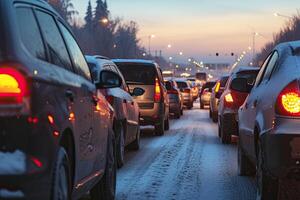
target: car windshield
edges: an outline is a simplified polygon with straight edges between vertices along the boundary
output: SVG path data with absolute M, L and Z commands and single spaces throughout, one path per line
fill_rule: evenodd
M 156 76 L 155 69 L 154 65 L 150 64 L 145 64 L 125 63 L 116 63 L 118 67 L 122 73 L 128 85 L 129 84 L 133 85 L 135 84 L 140 85 L 138 84 L 147 85 L 154 85 L 155 83 Z
M 177 85 L 179 89 L 187 88 L 188 86 L 189 85 L 185 82 L 179 81 L 177 81 Z

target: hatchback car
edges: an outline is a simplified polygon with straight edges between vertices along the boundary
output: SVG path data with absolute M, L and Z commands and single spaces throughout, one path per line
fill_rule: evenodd
M 140 121 L 141 125 L 155 125 L 155 133 L 158 135 L 163 135 L 165 130 L 169 130 L 169 100 L 167 92 L 160 67 L 153 61 L 143 60 L 118 59 L 114 61 L 122 73 L 129 88 L 131 92 L 137 87 L 143 88 L 145 92 L 143 95 L 134 97 L 138 104 L 140 109 Z
M 115 88 L 107 88 L 101 89 L 101 93 L 105 96 L 107 100 L 113 107 L 115 112 L 116 122 L 114 126 L 115 131 L 116 143 L 116 147 L 117 159 L 118 167 L 122 167 L 124 163 L 124 152 L 126 145 L 131 149 L 138 150 L 140 143 L 140 132 L 139 119 L 140 113 L 139 108 L 134 98 L 135 97 L 143 95 L 144 90 L 140 88 L 134 88 L 132 93 L 130 93 L 129 89 L 121 73 L 117 67 L 114 62 L 107 58 L 102 56 L 86 56 L 87 61 L 91 71 L 94 82 L 97 83 L 99 80 L 99 76 L 102 71 L 109 71 L 114 73 L 119 76 L 122 81 L 122 86 Z
M 192 109 L 193 107 L 194 98 L 192 93 L 192 89 L 189 81 L 185 79 L 175 79 L 177 85 L 180 90 L 181 94 L 182 92 L 183 99 L 183 103 L 188 109 Z
M 0 23 L 0 133 L 0 191 L 0 198 L 40 200 L 77 199 L 89 191 L 92 199 L 97 199 L 101 196 L 105 199 L 113 199 L 115 194 L 116 178 L 116 171 L 114 146 L 114 135 L 112 127 L 114 115 L 103 95 L 97 91 L 95 86 L 91 81 L 90 71 L 83 55 L 69 28 L 63 20 L 45 1 L 29 0 L 12 0 L 8 1 L 0 1 L 0 20 L 5 19 L 5 23 Z M 103 73 L 97 87 L 118 87 L 120 83 L 118 77 Z
M 175 118 L 179 119 L 183 113 L 183 96 L 178 87 L 176 82 L 172 79 L 166 79 L 165 82 L 166 87 L 168 94 L 170 109 L 170 113 L 174 114 L 175 116 Z
M 252 174 L 257 168 L 257 199 L 277 199 L 278 196 L 287 185 L 291 185 L 299 184 L 300 160 L 300 99 L 300 69 L 300 41 L 296 42 L 291 42 L 278 45 L 266 59 L 259 72 L 252 90 L 245 102 L 240 108 L 238 117 L 239 121 L 239 135 L 240 137 L 238 147 L 238 167 L 240 175 L 245 175 Z M 248 87 L 246 79 L 239 80 L 245 91 L 247 91 Z M 280 186 L 285 183 L 285 187 Z
M 218 114 L 219 100 L 224 90 L 229 77 L 230 76 L 224 76 L 219 79 L 214 87 L 213 87 L 211 96 L 210 101 L 210 106 L 209 115 L 213 122 L 218 122 Z
M 202 87 L 199 95 L 200 97 L 200 109 L 204 109 L 205 106 L 210 106 L 210 100 L 212 92 L 212 88 L 216 85 L 216 82 L 214 81 L 209 81 L 205 83 Z
M 190 83 L 193 97 L 194 102 L 195 101 L 198 99 L 199 95 L 200 82 L 198 85 L 197 82 L 195 78 L 189 78 L 187 79 Z
M 219 135 L 223 144 L 227 144 L 231 142 L 231 136 L 233 135 L 238 136 L 238 111 L 239 107 L 243 104 L 249 93 L 242 90 L 241 87 L 240 80 L 241 78 L 246 79 L 249 85 L 253 84 L 256 78 L 259 68 L 253 67 L 240 67 L 238 71 L 231 75 L 225 88 L 224 92 L 220 98 L 218 112 L 218 129 Z

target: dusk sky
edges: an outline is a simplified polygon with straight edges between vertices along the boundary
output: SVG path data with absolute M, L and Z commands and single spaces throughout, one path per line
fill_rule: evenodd
M 256 47 L 258 51 L 264 44 L 272 39 L 273 33 L 278 32 L 288 18 L 275 17 L 273 13 L 277 12 L 281 14 L 290 16 L 297 13 L 297 8 L 300 8 L 299 0 L 179 0 L 108 0 L 108 6 L 111 13 L 112 17 L 120 17 L 127 21 L 133 20 L 137 22 L 140 28 L 139 36 L 143 45 L 148 47 L 148 41 L 147 36 L 153 34 L 156 36 L 152 41 L 152 50 L 161 49 L 168 56 L 172 56 L 176 59 L 180 59 L 178 54 L 181 50 L 184 54 L 184 58 L 193 57 L 206 61 L 217 60 L 220 62 L 227 59 L 222 56 L 218 58 L 214 56 L 216 52 L 223 54 L 234 52 L 237 54 L 242 52 L 252 45 L 252 33 L 257 32 L 262 35 L 256 37 L 257 46 Z M 80 17 L 83 17 L 87 6 L 88 0 L 73 0 L 75 7 L 80 13 Z M 167 48 L 167 44 L 172 44 L 172 49 Z M 94 7 L 96 0 L 92 0 Z M 227 60 L 234 60 L 228 57 Z

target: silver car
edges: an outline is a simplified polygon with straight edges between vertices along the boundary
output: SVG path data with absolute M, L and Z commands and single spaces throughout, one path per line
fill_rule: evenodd
M 257 174 L 258 186 L 257 199 L 278 199 L 278 194 L 282 193 L 280 190 L 288 185 L 292 185 L 299 184 L 300 166 L 300 66 L 300 42 L 282 43 L 274 49 L 265 61 L 260 70 L 252 90 L 245 102 L 240 108 L 238 116 L 239 126 L 238 164 L 239 174 L 244 175 L 254 174 L 257 168 Z M 248 85 L 246 79 L 240 78 L 240 89 L 246 91 L 252 87 Z M 281 188 L 281 184 L 287 185 Z

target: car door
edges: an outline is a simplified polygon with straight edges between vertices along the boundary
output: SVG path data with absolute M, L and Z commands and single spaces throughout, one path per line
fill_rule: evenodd
M 275 55 L 273 51 L 268 57 L 265 61 L 258 75 L 254 86 L 244 105 L 241 109 L 243 109 L 240 121 L 241 125 L 241 135 L 240 135 L 242 144 L 243 143 L 246 151 L 254 161 L 256 157 L 255 142 L 255 140 L 254 135 L 255 131 L 257 116 L 257 111 L 258 109 L 261 105 L 261 99 L 264 95 L 266 92 L 266 87 L 265 76 L 268 71 L 273 68 L 275 63 L 273 61 L 277 59 L 276 54 Z
M 83 54 L 72 34 L 70 32 L 63 24 L 59 22 L 59 26 L 69 51 L 73 65 L 74 65 L 80 84 L 80 89 L 78 92 L 78 96 L 80 97 L 78 105 L 75 109 L 76 120 L 76 128 L 81 130 L 76 139 L 78 140 L 77 152 L 79 156 L 78 161 L 79 161 L 77 169 L 78 169 L 77 177 L 79 182 L 76 184 L 79 185 L 84 184 L 86 179 L 102 172 L 103 173 L 104 166 L 99 166 L 101 159 L 104 163 L 104 154 L 106 151 L 105 146 L 108 130 L 108 128 L 103 126 L 100 116 L 96 112 L 101 105 L 98 101 L 96 89 L 92 81 L 90 71 Z M 95 118 L 97 122 L 95 124 Z

